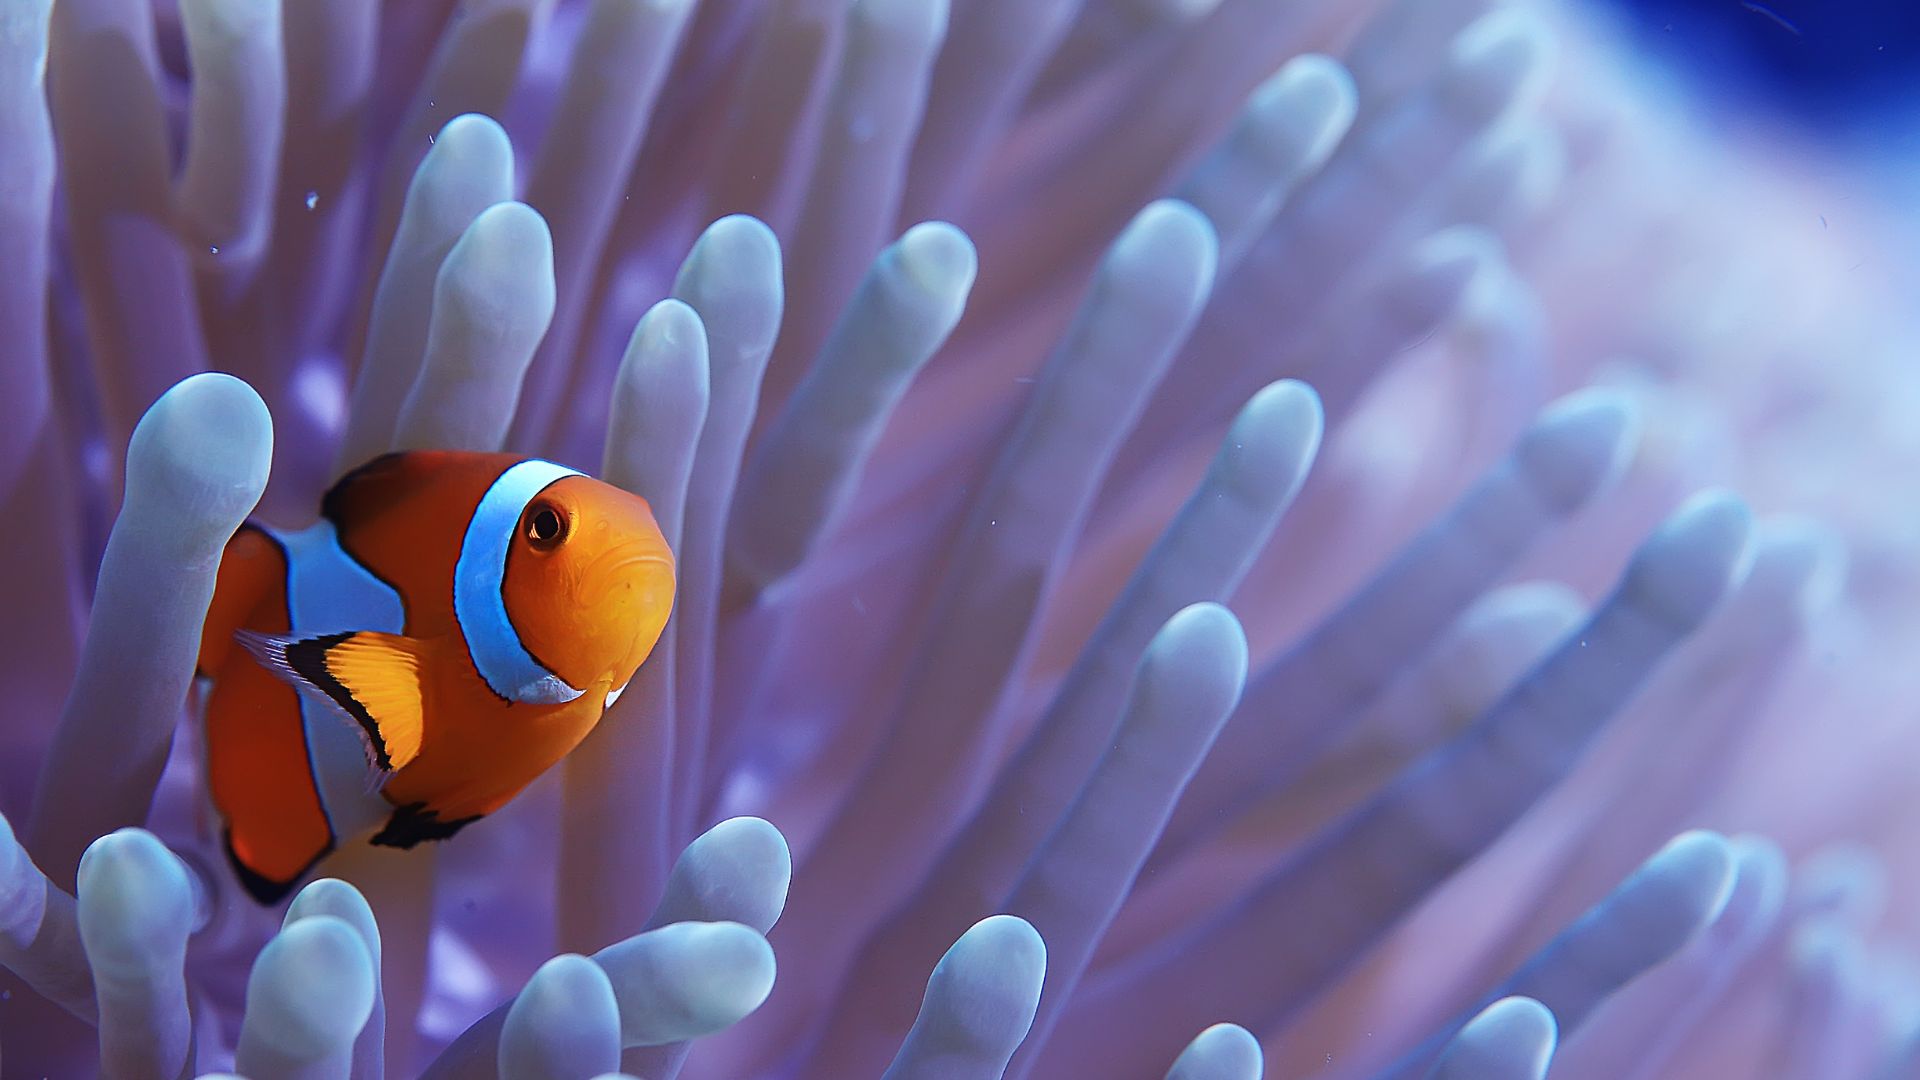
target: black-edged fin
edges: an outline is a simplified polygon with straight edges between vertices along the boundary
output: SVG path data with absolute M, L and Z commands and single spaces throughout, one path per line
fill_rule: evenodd
M 446 821 L 441 820 L 436 810 L 429 809 L 425 803 L 413 803 L 396 809 L 386 824 L 370 841 L 374 845 L 410 849 L 422 842 L 449 839 L 467 825 L 480 819 L 477 815 Z
M 321 502 L 321 516 L 339 526 L 351 516 L 353 508 L 350 502 L 360 490 L 390 481 L 406 470 L 407 456 L 405 452 L 390 452 L 375 457 L 353 468 L 343 475 L 323 494 Z
M 259 904 L 267 906 L 275 905 L 288 896 L 335 847 L 330 843 L 323 849 L 294 877 L 285 881 L 278 881 L 260 874 L 245 864 L 234 849 L 230 830 L 223 835 L 223 847 L 229 863 L 246 892 Z
M 371 766 L 382 777 L 406 766 L 419 754 L 423 740 L 424 706 L 420 678 L 425 649 L 422 641 L 366 630 L 296 640 L 242 629 L 234 636 L 268 671 L 296 686 L 320 691 L 354 722 Z
M 408 501 L 423 488 L 440 481 L 446 467 L 471 455 L 452 451 L 413 450 L 386 453 L 367 461 L 345 474 L 326 491 L 321 500 L 321 516 L 331 522 L 344 533 Z

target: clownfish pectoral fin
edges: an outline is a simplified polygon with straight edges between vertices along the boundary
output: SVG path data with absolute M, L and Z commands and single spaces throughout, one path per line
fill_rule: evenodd
M 365 630 L 296 640 L 241 629 L 234 637 L 269 671 L 293 685 L 317 691 L 327 697 L 356 724 L 371 766 L 382 778 L 406 766 L 419 754 L 423 739 L 424 717 L 421 670 L 426 660 L 427 644 L 417 639 Z

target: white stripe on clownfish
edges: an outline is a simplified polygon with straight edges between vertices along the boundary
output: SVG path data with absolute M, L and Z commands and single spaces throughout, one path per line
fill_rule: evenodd
M 284 550 L 288 567 L 287 596 L 291 635 L 296 639 L 367 630 L 399 634 L 404 630 L 404 605 L 399 593 L 369 571 L 340 546 L 334 525 L 324 517 L 306 529 L 288 533 L 266 530 Z M 310 765 L 323 808 L 335 837 L 353 836 L 384 821 L 392 809 L 369 783 L 367 762 L 357 724 L 319 690 L 297 685 Z
M 477 507 L 463 537 L 454 577 L 454 609 L 476 670 L 496 694 L 509 701 L 555 705 L 576 699 L 584 692 L 566 683 L 527 652 L 506 610 L 503 589 L 507 557 L 527 505 L 547 486 L 565 477 L 582 475 L 576 470 L 533 458 L 511 466 L 490 486 Z

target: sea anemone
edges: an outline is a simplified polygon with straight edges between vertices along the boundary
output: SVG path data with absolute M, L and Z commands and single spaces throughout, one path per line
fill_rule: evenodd
M 1783 135 L 1710 135 L 1584 11 L 1557 0 L 507 0 L 0 0 L 0 490 L 17 548 L 0 572 L 15 620 L 0 665 L 11 700 L 0 767 L 0 1046 L 19 1075 L 591 1078 L 1251 1078 L 1870 1077 L 1920 1069 L 1920 974 L 1886 943 L 1912 928 L 1883 904 L 1920 863 L 1883 860 L 1919 803 L 1904 795 L 1918 524 L 1896 496 L 1914 466 L 1911 283 L 1886 238 L 1897 218 Z M 256 906 L 231 876 L 205 790 L 194 659 L 223 545 L 249 515 L 303 525 L 332 479 L 389 448 L 505 449 L 576 465 L 647 498 L 680 563 L 676 611 L 653 656 L 586 743 L 510 806 L 446 842 L 404 852 L 348 844 L 280 911 Z

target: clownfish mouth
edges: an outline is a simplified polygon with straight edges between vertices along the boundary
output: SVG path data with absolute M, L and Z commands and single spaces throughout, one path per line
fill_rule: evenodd
M 674 559 L 651 545 L 627 544 L 611 550 L 593 560 L 588 566 L 586 574 L 604 580 L 617 580 L 630 576 L 638 569 L 644 567 L 665 567 L 671 572 L 674 567 Z

